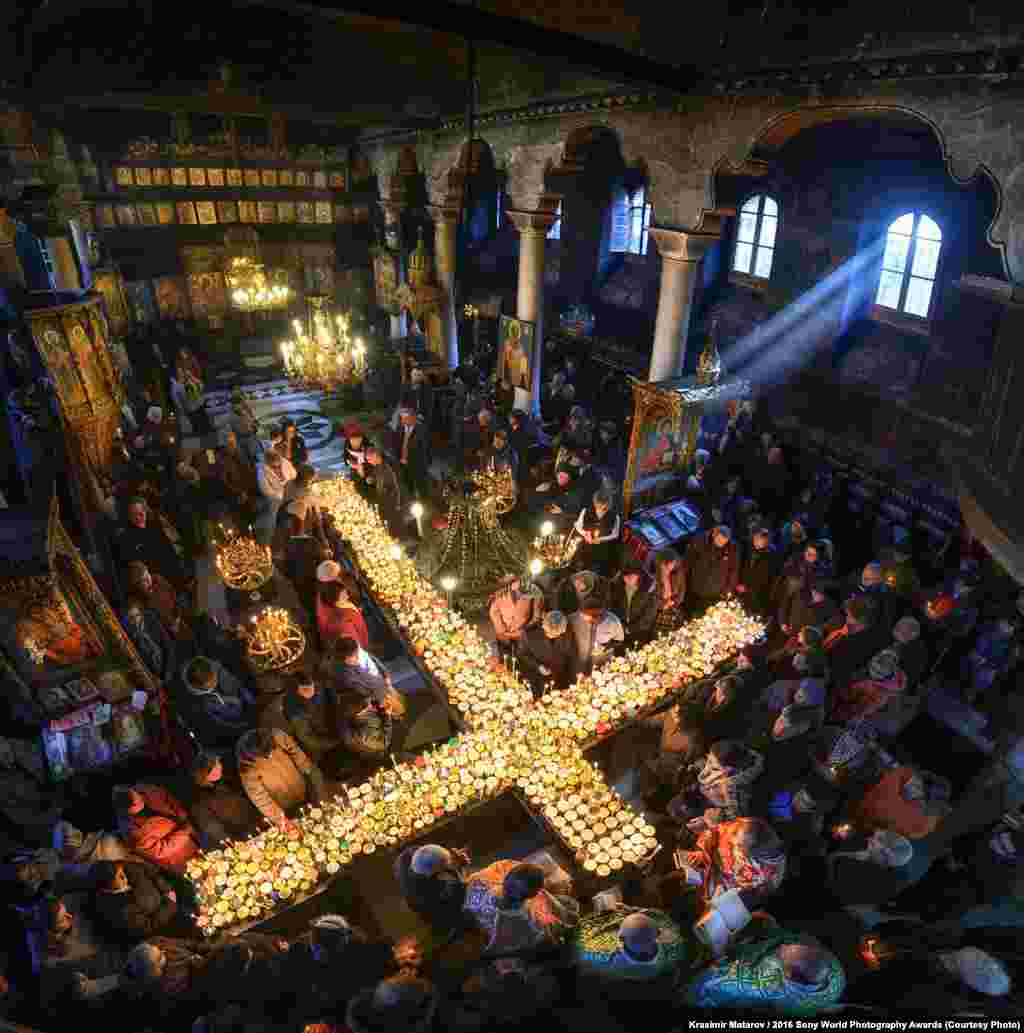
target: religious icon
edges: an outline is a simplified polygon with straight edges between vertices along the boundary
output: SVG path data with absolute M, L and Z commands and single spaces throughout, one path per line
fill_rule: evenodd
M 327 178 L 325 172 L 315 172 L 313 175 L 313 185 L 315 189 L 327 189 Z
M 101 228 L 113 228 L 115 225 L 113 206 L 109 205 L 97 205 L 96 208 L 97 221 Z
M 179 223 L 187 225 L 197 225 L 197 219 L 194 206 L 192 202 L 178 202 L 176 207 Z
M 139 223 L 144 226 L 153 226 L 157 225 L 156 211 L 152 204 L 141 204 L 136 206 Z
M 221 223 L 234 223 L 238 221 L 238 212 L 236 202 L 217 202 L 217 212 L 218 218 Z
M 173 168 L 171 174 L 173 186 L 187 186 L 188 184 L 187 170 L 183 168 Z
M 175 212 L 173 204 L 167 203 L 158 203 L 156 207 L 158 221 L 160 225 L 173 225 L 175 221 Z
M 266 202 L 262 201 L 258 203 L 259 219 L 260 223 L 275 223 L 277 214 L 275 202 Z
M 641 475 L 651 475 L 672 467 L 679 447 L 678 436 L 675 430 L 672 418 L 663 414 L 654 417 L 644 430 L 644 435 L 639 458 L 639 467 Z
M 137 223 L 135 208 L 130 205 L 116 205 L 118 223 L 122 226 L 135 226 Z
M 331 172 L 329 178 L 329 184 L 332 190 L 333 189 L 345 190 L 345 176 L 343 172 Z
M 255 202 L 247 201 L 238 201 L 239 221 L 245 223 L 253 223 L 258 221 L 258 214 Z
M 115 179 L 118 186 L 127 186 L 129 187 L 133 185 L 133 177 L 132 168 L 120 166 L 115 169 Z
M 314 223 L 314 211 L 313 204 L 309 202 L 299 202 L 297 206 L 298 220 L 301 223 Z
M 224 187 L 224 171 L 221 169 L 209 169 L 207 172 L 207 179 L 209 187 Z
M 169 185 L 170 179 L 170 175 L 168 170 L 164 168 L 154 168 L 152 171 L 152 181 L 154 186 L 165 186 Z
M 260 170 L 246 169 L 244 173 L 245 185 L 247 187 L 260 187 Z
M 72 364 L 71 356 L 64 337 L 57 329 L 49 328 L 42 333 L 43 352 L 49 370 L 54 379 L 62 405 L 84 400 L 84 388 Z
M 206 171 L 202 168 L 189 168 L 189 181 L 192 186 L 206 186 Z
M 151 173 L 149 168 L 140 167 L 135 169 L 135 181 L 137 186 L 150 186 L 152 181 L 151 178 Z
M 501 319 L 501 336 L 502 344 L 498 359 L 498 380 L 508 389 L 518 388 L 527 391 L 531 391 L 533 348 L 535 329 L 534 324 L 502 315 Z
M 92 724 L 85 724 L 70 730 L 66 734 L 69 767 L 76 771 L 89 770 L 105 767 L 113 763 L 113 749 L 111 743 L 104 737 L 102 728 Z
M 310 185 L 309 174 L 308 172 L 299 170 L 295 174 L 295 183 L 296 187 L 307 187 Z
M 235 168 L 226 170 L 227 183 L 229 187 L 241 187 L 243 184 L 243 177 L 242 170 Z
M 75 619 L 65 598 L 55 584 L 48 596 L 29 604 L 15 624 L 15 642 L 35 667 L 40 668 L 50 663 L 60 666 L 74 665 L 99 657 L 102 651 L 99 642 Z
M 277 170 L 262 170 L 262 185 L 265 187 L 277 187 Z
M 292 187 L 294 184 L 294 176 L 292 170 L 279 170 L 279 187 Z
M 315 206 L 316 222 L 323 224 L 330 224 L 332 220 L 331 217 L 331 206 L 330 202 L 326 202 L 316 201 Z
M 199 224 L 204 225 L 212 225 L 217 223 L 217 217 L 214 203 L 210 201 L 201 201 L 196 203 L 196 208 Z
M 281 223 L 293 223 L 296 221 L 295 202 L 278 202 L 278 218 Z

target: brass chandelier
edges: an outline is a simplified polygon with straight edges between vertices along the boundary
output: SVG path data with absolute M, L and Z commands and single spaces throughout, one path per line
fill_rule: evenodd
M 287 375 L 308 385 L 316 385 L 325 390 L 343 384 L 361 381 L 366 373 L 366 348 L 361 338 L 353 338 L 351 332 L 351 313 L 330 315 L 330 297 L 323 295 L 309 295 L 306 327 L 297 319 L 292 321 L 294 336 L 281 344 L 281 352 Z
M 226 280 L 233 306 L 246 313 L 283 308 L 291 299 L 292 291 L 284 279 L 284 270 L 277 270 L 269 280 L 262 265 L 246 255 L 233 258 L 226 273 Z

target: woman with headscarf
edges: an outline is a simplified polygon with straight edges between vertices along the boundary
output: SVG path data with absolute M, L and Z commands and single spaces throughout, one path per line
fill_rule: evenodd
M 842 906 L 860 906 L 877 907 L 892 900 L 924 877 L 937 855 L 936 842 L 926 839 L 913 842 L 898 833 L 885 829 L 876 829 L 866 838 L 853 834 L 844 842 L 841 849 L 828 855 L 826 859 L 826 888 Z
M 500 860 L 470 875 L 467 880 L 465 910 L 487 936 L 486 953 L 495 954 L 517 953 L 561 944 L 569 932 L 579 921 L 579 903 L 572 897 L 552 893 L 544 887 L 545 873 L 539 866 L 508 860 Z
M 794 517 L 782 527 L 779 538 L 780 550 L 786 562 L 795 555 L 802 553 L 809 541 L 808 532 L 804 525 L 798 518 Z
M 759 1015 L 781 1015 L 799 1017 L 811 1017 L 833 1009 L 843 995 L 846 983 L 843 967 L 839 959 L 814 938 L 804 934 L 791 933 L 770 921 L 759 923 L 758 928 L 748 927 L 742 940 L 724 957 L 714 960 L 689 980 L 682 989 L 681 998 L 689 1008 L 705 1009 L 750 1010 Z
M 699 910 L 706 911 L 717 898 L 731 891 L 750 892 L 752 901 L 757 896 L 769 895 L 778 891 L 786 875 L 787 859 L 782 840 L 767 822 L 759 818 L 742 817 L 718 825 L 700 834 L 694 850 L 683 852 L 684 868 L 666 880 L 665 891 L 678 891 L 685 885 L 696 886 Z
M 891 649 L 886 649 L 874 656 L 869 663 L 866 678 L 859 679 L 845 685 L 839 684 L 835 688 L 830 718 L 836 724 L 866 721 L 884 709 L 906 690 L 906 677 L 900 669 L 898 653 Z
M 761 754 L 734 740 L 722 740 L 711 745 L 697 772 L 696 784 L 673 799 L 668 806 L 669 814 L 678 821 L 686 821 L 691 828 L 698 827 L 708 828 L 749 814 L 754 796 L 754 784 L 764 772 L 764 759 Z
M 683 560 L 673 548 L 663 548 L 656 553 L 654 559 L 654 590 L 658 598 L 658 613 L 655 625 L 656 634 L 674 630 L 679 627 L 683 620 L 683 605 L 687 588 L 686 567 Z
M 848 817 L 853 826 L 866 834 L 878 829 L 886 829 L 900 834 L 913 841 L 922 839 L 934 832 L 951 809 L 949 802 L 952 792 L 950 782 L 929 772 L 918 771 L 906 764 L 890 768 L 848 808 Z
M 464 907 L 467 891 L 465 871 L 470 862 L 469 856 L 462 850 L 450 850 L 435 844 L 405 847 L 395 861 L 394 876 L 406 903 L 439 934 L 449 934 L 464 927 Z

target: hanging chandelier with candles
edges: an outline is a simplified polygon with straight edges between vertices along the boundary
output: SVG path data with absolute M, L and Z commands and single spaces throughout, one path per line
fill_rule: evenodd
M 365 345 L 361 338 L 353 338 L 351 331 L 351 313 L 330 315 L 330 298 L 323 295 L 309 295 L 308 300 L 306 327 L 297 319 L 292 322 L 294 336 L 281 344 L 281 352 L 287 376 L 307 386 L 316 386 L 323 390 L 330 390 L 343 384 L 359 382 L 364 378 L 367 370 Z
M 284 307 L 291 299 L 292 291 L 283 278 L 284 270 L 278 270 L 269 280 L 262 265 L 246 255 L 233 258 L 226 273 L 226 280 L 231 300 L 234 306 L 244 312 L 267 311 Z

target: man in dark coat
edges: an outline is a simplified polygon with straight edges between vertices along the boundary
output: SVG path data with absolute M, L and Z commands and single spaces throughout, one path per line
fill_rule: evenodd
M 428 432 L 423 422 L 419 420 L 414 409 L 403 405 L 399 414 L 399 428 L 392 434 L 390 450 L 396 461 L 396 468 L 400 473 L 405 486 L 411 497 L 421 499 L 429 498 L 431 493 L 428 469 L 429 463 L 429 445 Z
M 430 844 L 418 847 L 411 846 L 402 851 L 395 863 L 393 874 L 409 907 L 441 934 L 452 933 L 462 928 L 465 921 L 463 911 L 466 892 L 466 886 L 460 866 L 468 865 L 469 859 L 462 851 L 450 851 L 438 845 Z
M 745 606 L 754 613 L 767 615 L 771 607 L 771 601 L 777 580 L 781 571 L 781 558 L 771 545 L 771 535 L 767 529 L 759 529 L 752 537 L 751 547 L 747 550 L 740 567 L 739 582 L 736 587 L 737 592 L 742 596 Z
M 156 523 L 151 521 L 148 505 L 143 498 L 136 496 L 129 500 L 127 508 L 127 520 L 117 531 L 113 543 L 117 558 L 124 568 L 134 560 L 140 560 L 150 568 L 160 573 L 180 591 L 190 582 L 183 562 L 170 541 Z
M 373 940 L 361 929 L 352 925 L 342 915 L 328 914 L 316 918 L 311 924 L 310 932 L 292 943 L 280 966 L 282 998 L 275 1009 L 278 1014 L 287 1013 L 296 1029 L 339 1011 L 356 992 L 398 972 L 400 967 L 416 967 L 421 951 L 412 938 L 395 943 L 389 939 Z
M 889 643 L 888 631 L 875 623 L 875 611 L 868 597 L 854 596 L 844 604 L 845 623 L 825 639 L 824 646 L 829 662 L 834 687 L 846 687 L 860 670 L 864 669 L 873 657 Z
M 205 849 L 210 849 L 229 839 L 244 839 L 259 827 L 262 818 L 236 779 L 226 778 L 222 762 L 216 754 L 201 751 L 196 757 L 191 766 L 192 791 L 188 796 L 188 809 Z
M 564 689 L 568 687 L 575 660 L 575 646 L 573 638 L 568 632 L 568 622 L 564 612 L 553 609 L 546 614 L 541 624 L 528 628 L 522 637 L 519 653 L 525 675 L 532 685 L 535 697 L 539 697 L 547 688 Z
M 406 537 L 406 524 L 408 515 L 405 510 L 404 502 L 405 497 L 401 481 L 394 466 L 384 456 L 380 449 L 371 446 L 366 452 L 366 461 L 369 466 L 369 478 L 372 478 L 375 502 L 379 506 L 381 515 L 390 533 L 397 538 Z
M 685 559 L 687 576 L 687 605 L 692 614 L 699 613 L 734 592 L 738 582 L 739 572 L 739 555 L 737 547 L 732 538 L 732 530 L 724 525 L 719 525 L 710 531 L 695 538 L 688 548 Z
M 610 582 L 609 607 L 621 620 L 625 634 L 626 648 L 632 648 L 646 643 L 652 636 L 658 611 L 658 596 L 654 589 L 653 578 L 644 571 L 642 563 L 630 555 L 624 563 L 621 573 Z
M 93 903 L 95 914 L 100 923 L 114 940 L 132 943 L 157 934 L 165 934 L 178 915 L 177 897 L 172 885 L 157 869 L 140 863 L 100 861 L 93 868 L 96 881 L 96 893 Z

